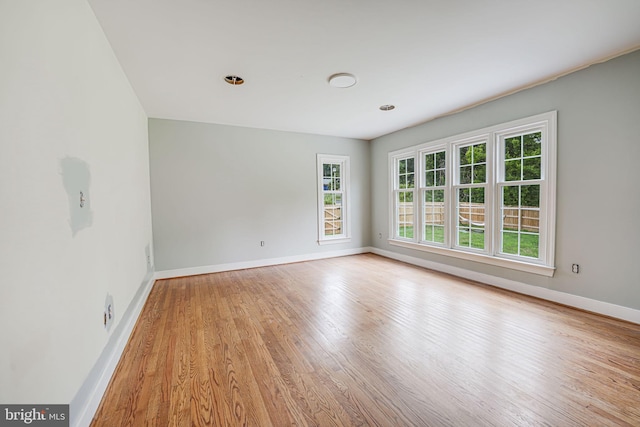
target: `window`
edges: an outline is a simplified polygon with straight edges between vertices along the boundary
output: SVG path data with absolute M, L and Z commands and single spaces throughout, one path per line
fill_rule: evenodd
M 470 144 L 466 143 L 462 145 L 454 144 L 456 148 L 456 179 L 457 183 L 454 187 L 455 191 L 456 209 L 457 214 L 456 223 L 456 247 L 484 251 L 486 244 L 485 226 L 486 212 L 485 196 L 487 192 L 488 183 L 487 178 L 487 141 L 483 141 Z
M 400 150 L 389 154 L 391 198 L 390 244 L 428 251 L 549 276 L 554 274 L 555 216 L 556 112 L 551 112 Z
M 500 208 L 500 253 L 510 255 L 534 258 L 539 258 L 540 242 L 540 200 L 542 180 L 542 134 L 539 130 L 529 133 L 519 134 L 500 138 L 499 144 L 501 148 L 500 165 L 501 176 L 499 180 Z
M 319 244 L 347 242 L 350 238 L 348 217 L 349 157 L 345 156 L 325 155 L 318 154 L 317 158 L 318 180 L 318 206 L 319 212 L 318 216 Z
M 440 151 L 429 151 L 421 153 L 423 164 L 424 175 L 421 187 L 421 196 L 423 223 L 421 228 L 422 232 L 422 241 L 438 244 L 445 244 L 445 195 L 446 173 L 446 151 L 442 150 Z
M 405 239 L 413 239 L 414 235 L 414 202 L 415 180 L 415 157 L 397 159 L 397 168 L 398 172 L 397 181 L 397 189 L 395 192 L 395 202 L 397 221 L 395 233 L 397 237 Z

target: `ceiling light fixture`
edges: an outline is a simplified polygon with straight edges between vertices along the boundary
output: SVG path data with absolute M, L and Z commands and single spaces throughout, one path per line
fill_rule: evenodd
M 348 88 L 353 86 L 357 83 L 357 79 L 353 74 L 347 73 L 336 73 L 338 74 L 331 75 L 328 80 L 329 84 L 333 87 L 340 88 Z
M 235 85 L 240 85 L 244 83 L 244 79 L 238 76 L 234 75 L 228 75 L 224 77 L 224 79 L 228 84 Z
M 386 104 L 379 107 L 379 109 L 383 111 L 390 111 L 396 108 L 395 107 L 395 106 L 390 104 Z

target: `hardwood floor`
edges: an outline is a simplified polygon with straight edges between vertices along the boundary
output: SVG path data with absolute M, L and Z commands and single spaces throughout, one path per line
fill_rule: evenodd
M 156 282 L 91 426 L 286 426 L 609 426 L 640 426 L 640 325 L 613 320 L 414 267 L 370 254 L 166 280 Z

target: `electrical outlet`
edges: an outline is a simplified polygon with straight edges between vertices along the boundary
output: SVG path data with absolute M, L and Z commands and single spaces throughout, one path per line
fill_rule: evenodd
M 580 268 L 578 264 L 572 264 L 571 269 L 572 272 L 576 274 L 578 274 Z
M 109 331 L 113 325 L 115 319 L 115 315 L 114 306 L 113 295 L 107 294 L 104 305 L 103 318 L 103 325 L 106 330 Z

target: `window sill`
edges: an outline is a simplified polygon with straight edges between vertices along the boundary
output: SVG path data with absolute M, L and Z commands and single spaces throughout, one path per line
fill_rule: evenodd
M 342 237 L 340 238 L 334 238 L 330 239 L 318 240 L 318 244 L 320 245 L 335 244 L 343 243 L 347 243 L 351 241 L 351 237 Z
M 555 267 L 513 260 L 480 254 L 461 251 L 449 248 L 430 246 L 409 241 L 390 239 L 387 242 L 392 245 L 427 252 L 433 253 L 486 264 L 525 272 L 549 277 L 553 277 L 555 271 Z

